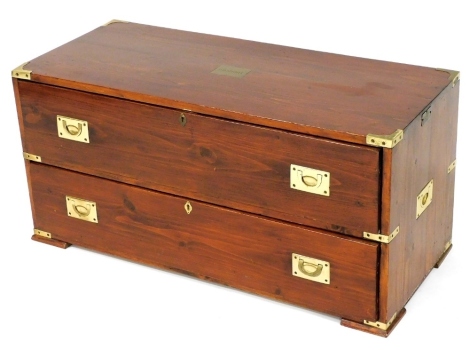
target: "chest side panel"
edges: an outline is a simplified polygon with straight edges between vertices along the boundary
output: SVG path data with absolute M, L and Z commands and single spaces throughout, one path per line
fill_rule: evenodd
M 389 169 L 383 173 L 387 175 L 385 181 L 390 183 L 389 192 L 384 198 L 390 203 L 383 207 L 388 209 L 384 214 L 382 231 L 390 234 L 399 224 L 400 232 L 392 242 L 382 248 L 381 267 L 381 318 L 388 321 L 392 315 L 403 307 L 426 277 L 439 259 L 449 247 L 452 235 L 453 206 L 455 179 L 455 170 L 452 165 L 456 158 L 457 121 L 459 90 L 460 82 L 453 86 L 452 82 L 431 105 L 431 116 L 424 121 L 418 118 L 405 130 L 403 141 L 391 150 L 385 150 L 384 158 L 385 164 Z M 433 186 L 432 192 L 426 197 L 421 197 L 418 203 L 418 195 L 429 192 L 423 191 L 432 180 Z M 431 201 L 424 211 L 417 211 L 417 207 L 421 207 L 426 198 Z

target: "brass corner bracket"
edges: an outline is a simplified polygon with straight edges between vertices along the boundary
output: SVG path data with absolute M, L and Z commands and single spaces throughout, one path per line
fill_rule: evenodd
M 397 315 L 397 313 L 395 313 L 387 323 L 384 323 L 376 321 L 370 321 L 364 320 L 364 324 L 386 331 L 391 325 L 395 319 Z
M 12 77 L 14 78 L 27 80 L 31 80 L 31 76 L 32 72 L 31 70 L 24 69 L 24 65 L 25 66 L 30 62 L 27 62 L 12 70 Z
M 382 135 L 368 134 L 366 137 L 366 143 L 373 146 L 387 148 L 392 148 L 396 146 L 403 138 L 403 130 L 399 129 L 398 128 L 395 132 L 389 135 Z
M 449 75 L 449 81 L 453 82 L 452 83 L 452 87 L 454 87 L 456 83 L 460 78 L 460 73 L 459 71 L 447 70 L 449 69 L 436 68 L 437 71 L 447 72 Z
M 34 229 L 34 235 L 35 235 L 51 239 L 52 237 L 51 233 L 36 229 Z
M 363 238 L 379 242 L 388 244 L 389 243 L 398 235 L 400 227 L 398 225 L 395 230 L 389 235 L 375 234 L 367 232 L 363 232 Z
M 102 25 L 102 27 L 104 27 L 114 23 L 130 23 L 127 21 L 120 20 L 116 19 L 112 19 L 114 20 L 111 20 L 108 22 Z

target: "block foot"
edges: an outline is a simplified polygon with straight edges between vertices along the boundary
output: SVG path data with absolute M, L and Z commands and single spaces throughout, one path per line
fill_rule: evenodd
M 71 244 L 61 241 L 51 238 L 42 237 L 42 236 L 34 234 L 35 235 L 32 235 L 31 239 L 38 242 L 47 244 L 64 249 L 68 248 Z
M 434 266 L 436 269 L 440 267 L 450 251 L 452 249 L 453 245 L 451 243 L 439 259 Z
M 395 319 L 389 327 L 385 330 L 371 326 L 361 323 L 355 321 L 351 321 L 346 319 L 341 319 L 341 325 L 354 329 L 384 337 L 388 337 L 390 334 L 406 313 L 406 309 L 404 307 L 397 315 Z

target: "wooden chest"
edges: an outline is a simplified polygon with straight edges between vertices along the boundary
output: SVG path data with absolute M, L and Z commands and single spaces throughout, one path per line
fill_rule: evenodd
M 193 276 L 341 317 L 341 324 L 386 337 L 405 313 L 405 305 L 434 266 L 438 266 L 451 247 L 459 81 L 459 72 L 364 59 L 115 21 L 111 22 L 17 68 L 12 73 L 33 215 L 35 240 L 64 248 L 73 244 Z

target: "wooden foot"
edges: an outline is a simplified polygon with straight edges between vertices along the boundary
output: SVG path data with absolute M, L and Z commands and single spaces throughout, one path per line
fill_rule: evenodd
M 442 255 L 439 259 L 434 266 L 436 269 L 440 267 L 445 259 L 452 248 L 453 245 L 451 243 L 449 246 Z
M 393 323 L 389 326 L 387 330 L 384 330 L 354 321 L 352 321 L 345 319 L 341 319 L 341 325 L 358 330 L 376 335 L 384 337 L 388 337 L 390 334 L 406 313 L 406 309 L 404 307 L 398 314 Z
M 61 241 L 52 238 L 48 238 L 44 237 L 35 234 L 33 235 L 32 235 L 31 239 L 35 241 L 47 244 L 64 249 L 68 248 L 71 244 Z

